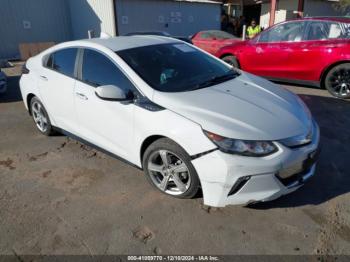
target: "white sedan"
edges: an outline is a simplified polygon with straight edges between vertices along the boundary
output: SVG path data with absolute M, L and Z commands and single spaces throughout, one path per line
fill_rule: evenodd
M 62 132 L 114 155 L 143 170 L 150 183 L 165 194 L 181 198 L 193 198 L 201 188 L 205 205 L 220 207 L 233 204 L 248 204 L 254 202 L 272 200 L 297 189 L 314 174 L 319 142 L 319 128 L 304 103 L 294 94 L 266 80 L 232 68 L 223 62 L 195 47 L 178 40 L 159 36 L 131 36 L 105 39 L 83 40 L 59 44 L 28 60 L 23 69 L 20 86 L 24 103 L 40 132 L 48 136 L 56 131 Z

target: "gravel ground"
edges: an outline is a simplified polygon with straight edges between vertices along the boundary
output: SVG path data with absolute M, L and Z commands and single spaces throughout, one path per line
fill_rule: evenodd
M 320 254 L 350 254 L 350 173 L 350 147 L 350 102 L 331 98 L 325 90 L 288 86 L 287 88 L 299 94 L 308 105 L 320 125 L 322 136 L 322 152 L 316 174 L 303 188 L 278 200 L 249 207 L 231 206 L 224 208 L 209 208 L 202 205 L 202 199 L 180 200 L 160 194 L 148 184 L 142 172 L 119 161 L 64 136 L 44 137 L 36 129 L 21 101 L 16 70 L 12 68 L 3 70 L 9 75 L 9 90 L 0 99 L 0 254 L 136 254 Z

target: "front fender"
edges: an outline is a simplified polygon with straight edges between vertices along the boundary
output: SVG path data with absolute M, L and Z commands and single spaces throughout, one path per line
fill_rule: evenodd
M 202 130 L 201 126 L 186 118 L 166 109 L 158 112 L 152 112 L 140 107 L 136 107 L 135 112 L 134 135 L 135 151 L 133 154 L 133 162 L 140 167 L 142 165 L 140 155 L 141 148 L 143 143 L 148 137 L 156 135 L 166 137 L 172 140 L 178 144 L 191 156 L 205 152 L 217 148 L 205 135 Z

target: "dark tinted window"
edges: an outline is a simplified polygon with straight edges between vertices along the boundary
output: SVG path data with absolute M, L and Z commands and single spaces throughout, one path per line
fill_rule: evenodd
M 68 76 L 73 77 L 74 75 L 75 62 L 77 54 L 77 49 L 75 48 L 68 48 L 70 49 L 65 49 L 58 51 L 54 53 L 49 57 L 47 66 L 63 74 Z
M 46 65 L 48 68 L 52 68 L 53 64 L 53 54 L 51 54 L 48 59 L 46 63 Z
M 82 80 L 87 83 L 96 87 L 106 85 L 114 85 L 119 87 L 123 89 L 127 92 L 133 89 L 133 85 L 121 71 L 117 67 L 109 58 L 102 54 L 93 50 L 85 49 L 83 57 L 82 76 Z
M 180 43 L 178 44 L 164 44 L 147 46 L 119 51 L 117 54 L 142 78 L 152 87 L 157 90 L 165 92 L 177 92 L 188 91 L 196 89 L 203 88 L 223 82 L 235 77 L 239 74 L 228 66 L 221 62 L 187 44 Z

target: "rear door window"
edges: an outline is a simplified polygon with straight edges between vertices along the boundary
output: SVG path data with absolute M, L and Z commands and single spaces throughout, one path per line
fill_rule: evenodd
M 70 77 L 74 77 L 75 65 L 75 63 L 77 55 L 77 48 L 69 48 L 61 50 L 55 52 L 51 54 L 47 62 L 47 67 L 52 69 L 60 73 Z
M 307 40 L 313 40 L 315 41 L 320 40 L 341 39 L 349 39 L 350 37 L 350 28 L 349 24 L 345 23 L 332 22 L 328 21 L 314 21 L 316 22 L 311 22 L 308 28 L 307 35 Z

